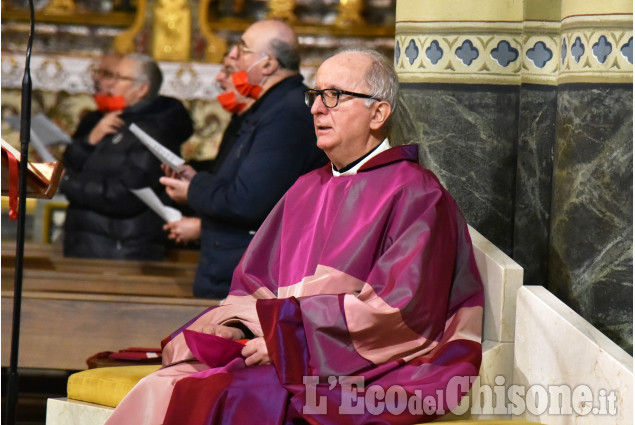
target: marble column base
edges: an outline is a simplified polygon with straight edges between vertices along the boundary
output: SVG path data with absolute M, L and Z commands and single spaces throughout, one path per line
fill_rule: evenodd
M 631 425 L 633 421 L 633 358 L 547 290 L 539 286 L 525 286 L 518 291 L 514 359 L 514 385 L 524 389 L 524 406 L 530 406 L 521 413 L 521 418 L 551 425 Z M 549 392 L 564 394 L 570 391 L 571 396 L 544 398 L 541 402 L 536 399 Z M 577 399 L 571 398 L 577 393 Z

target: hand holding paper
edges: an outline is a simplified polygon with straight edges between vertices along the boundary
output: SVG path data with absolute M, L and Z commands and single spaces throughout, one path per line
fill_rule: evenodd
M 201 231 L 201 222 L 200 218 L 194 217 L 182 217 L 180 220 L 166 223 L 163 227 L 164 231 L 168 232 L 168 239 L 173 240 L 177 243 L 189 243 L 200 239 Z
M 137 136 L 142 143 L 163 163 L 169 166 L 176 172 L 181 172 L 181 167 L 185 162 L 185 160 L 176 155 L 149 135 L 134 123 L 129 126 L 131 132 Z
M 181 212 L 174 208 L 164 205 L 151 188 L 147 187 L 140 189 L 130 189 L 132 193 L 136 195 L 140 199 L 161 217 L 164 221 L 169 222 L 180 220 L 182 216 Z
M 171 199 L 176 202 L 180 204 L 186 204 L 190 182 L 185 180 L 171 178 L 169 177 L 161 177 L 158 181 L 166 187 L 166 192 Z

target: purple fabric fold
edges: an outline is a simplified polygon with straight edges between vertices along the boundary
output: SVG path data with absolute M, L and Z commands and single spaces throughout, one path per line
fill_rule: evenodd
M 242 358 L 241 354 L 244 344 L 214 335 L 187 330 L 183 331 L 186 343 L 196 358 L 203 363 L 212 368 L 223 366 L 227 364 L 231 361 L 237 358 Z

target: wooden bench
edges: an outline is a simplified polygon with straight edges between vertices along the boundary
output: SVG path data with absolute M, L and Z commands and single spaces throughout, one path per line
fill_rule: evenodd
M 50 245 L 26 243 L 25 247 L 19 356 L 18 367 L 69 370 L 81 370 L 86 368 L 86 359 L 98 352 L 115 351 L 132 346 L 158 347 L 160 340 L 208 307 L 218 305 L 219 300 L 196 299 L 192 295 L 192 284 L 198 259 L 198 251 L 173 251 L 164 262 L 64 258 L 59 247 Z M 15 244 L 2 242 L 2 290 L 1 294 L 2 324 L 2 366 L 9 365 L 12 321 L 15 256 Z

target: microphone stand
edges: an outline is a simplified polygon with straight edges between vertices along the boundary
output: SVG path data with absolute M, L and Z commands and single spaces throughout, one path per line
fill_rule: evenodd
M 30 73 L 30 60 L 34 29 L 34 9 L 33 0 L 29 0 L 30 12 L 30 30 L 26 54 L 25 71 L 22 83 L 20 139 L 21 143 L 21 152 L 19 176 L 19 190 L 17 234 L 14 291 L 14 297 L 12 327 L 11 352 L 7 391 L 5 425 L 15 425 L 17 401 L 19 391 L 18 386 L 18 361 L 22 292 L 22 283 L 24 248 L 24 238 L 26 203 L 27 171 L 30 138 L 31 118 L 31 103 L 32 83 Z

